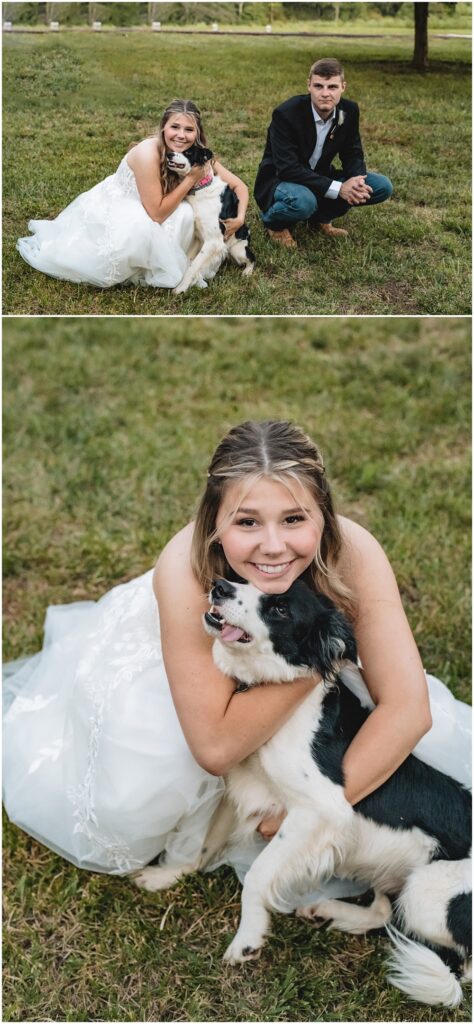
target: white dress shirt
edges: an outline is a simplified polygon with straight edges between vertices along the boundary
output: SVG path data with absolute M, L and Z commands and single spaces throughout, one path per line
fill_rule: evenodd
M 313 171 L 320 158 L 326 137 L 335 125 L 335 115 L 325 121 L 320 116 L 313 105 L 311 104 L 316 130 L 316 144 L 313 152 L 309 160 L 309 164 Z M 338 198 L 342 182 L 333 180 L 325 194 L 324 198 L 334 199 Z

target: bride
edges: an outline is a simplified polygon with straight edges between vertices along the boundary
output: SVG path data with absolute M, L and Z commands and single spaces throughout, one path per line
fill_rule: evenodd
M 315 684 L 315 679 L 257 687 L 240 694 L 213 664 L 210 639 L 201 627 L 210 583 L 217 576 L 245 578 L 267 594 L 283 593 L 301 575 L 312 588 L 325 591 L 353 620 L 367 688 L 376 707 L 347 750 L 344 762 L 346 799 L 355 804 L 390 776 L 413 748 L 418 756 L 468 785 L 470 768 L 470 711 L 438 679 L 425 676 L 388 559 L 377 541 L 356 523 L 335 513 L 319 447 L 295 425 L 284 421 L 247 422 L 231 430 L 215 451 L 195 520 L 170 540 L 153 571 L 114 588 L 100 600 L 48 608 L 43 651 L 8 666 L 4 728 L 4 787 L 7 815 L 21 828 L 81 868 L 122 875 L 144 867 L 163 850 L 171 870 L 199 858 L 213 813 L 224 793 L 224 773 L 264 743 L 285 722 Z M 246 848 L 227 847 L 208 867 L 229 862 L 242 875 L 279 822 L 266 817 Z M 353 883 L 341 879 L 330 882 L 332 896 L 354 892 Z M 145 882 L 153 889 L 153 868 L 147 869 Z
M 84 282 L 103 288 L 126 282 L 173 289 L 181 280 L 188 265 L 187 254 L 193 240 L 194 224 L 191 205 L 183 201 L 207 171 L 202 168 L 194 168 L 183 178 L 179 178 L 167 169 L 166 154 L 168 150 L 182 152 L 197 141 L 207 145 L 198 108 L 191 100 L 175 99 L 165 110 L 156 136 L 145 139 L 133 147 L 122 160 L 116 172 L 79 196 L 53 220 L 31 220 L 28 226 L 33 235 L 18 239 L 17 247 L 23 259 L 36 269 L 56 278 L 77 282 Z M 238 200 L 238 217 L 226 224 L 226 233 L 232 233 L 244 222 L 249 191 L 240 179 L 218 164 L 218 172 L 235 192 Z

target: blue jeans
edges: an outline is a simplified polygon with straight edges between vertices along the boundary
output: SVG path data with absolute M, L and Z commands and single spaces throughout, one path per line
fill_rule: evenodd
M 393 192 L 392 182 L 384 175 L 369 172 L 366 177 L 366 182 L 373 190 L 369 200 L 359 207 L 353 207 L 343 199 L 317 199 L 313 193 L 305 186 L 288 182 L 280 182 L 275 190 L 273 205 L 265 212 L 261 213 L 261 218 L 265 226 L 273 230 L 280 230 L 290 227 L 300 221 L 310 220 L 311 224 L 328 223 L 334 219 L 345 214 L 348 210 L 381 203 L 390 198 Z

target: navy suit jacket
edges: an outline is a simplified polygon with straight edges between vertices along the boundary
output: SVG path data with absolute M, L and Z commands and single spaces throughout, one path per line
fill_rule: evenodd
M 257 174 L 254 190 L 255 201 L 263 212 L 272 205 L 275 190 L 279 182 L 286 181 L 304 185 L 321 201 L 338 172 L 332 167 L 332 160 L 338 155 L 340 159 L 344 178 L 367 173 L 359 130 L 359 108 L 355 102 L 342 98 L 335 109 L 335 125 L 326 137 L 321 156 L 314 170 L 310 168 L 309 161 L 316 144 L 316 127 L 313 115 L 310 93 L 290 98 L 275 109 L 268 129 L 265 149 Z

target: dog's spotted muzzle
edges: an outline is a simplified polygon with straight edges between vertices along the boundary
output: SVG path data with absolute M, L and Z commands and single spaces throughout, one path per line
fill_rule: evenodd
M 235 600 L 236 594 L 236 589 L 232 583 L 226 580 L 218 580 L 213 585 L 209 598 L 211 605 L 210 610 L 204 614 L 204 618 L 208 632 L 225 642 L 249 643 L 254 638 L 239 625 L 228 620 L 222 612 L 219 607 Z M 225 608 L 226 614 L 229 615 L 229 609 Z
M 210 611 L 205 613 L 204 617 L 207 624 L 210 629 L 217 632 L 220 639 L 226 642 L 232 642 L 247 643 L 251 642 L 252 638 L 249 634 L 240 627 L 228 622 L 214 605 L 212 605 Z
M 166 157 L 168 168 L 176 173 L 183 175 L 187 174 L 191 168 L 191 164 L 187 157 L 180 153 L 168 152 Z

